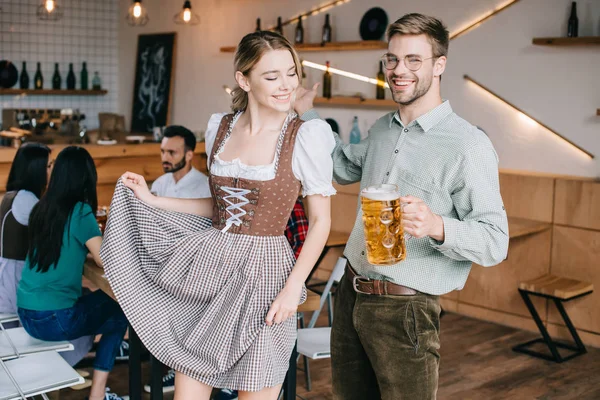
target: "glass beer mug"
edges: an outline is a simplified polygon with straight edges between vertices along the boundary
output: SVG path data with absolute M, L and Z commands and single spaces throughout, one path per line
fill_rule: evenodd
M 368 262 L 374 265 L 394 265 L 406 259 L 406 240 L 402 224 L 402 207 L 397 186 L 392 184 L 382 184 L 364 188 L 361 192 L 362 215 Z

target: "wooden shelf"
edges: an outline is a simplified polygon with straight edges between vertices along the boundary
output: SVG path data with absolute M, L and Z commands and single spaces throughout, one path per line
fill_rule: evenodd
M 513 217 L 508 217 L 509 229 L 509 238 L 514 239 L 520 237 L 526 236 L 541 232 L 551 228 L 553 226 L 549 223 L 536 221 L 523 218 Z
M 345 51 L 368 50 L 374 50 L 387 49 L 387 42 L 383 41 L 354 41 L 350 42 L 337 42 L 327 43 L 323 46 L 319 43 L 296 44 L 294 47 L 299 52 L 312 52 L 335 51 Z M 226 47 L 220 47 L 220 52 L 231 53 L 235 52 L 236 48 L 235 46 L 230 46 Z
M 335 97 L 329 98 L 317 97 L 314 101 L 314 105 L 319 106 L 339 107 L 360 108 L 383 109 L 393 109 L 397 107 L 397 103 L 391 100 L 363 99 L 356 97 Z
M 107 94 L 107 90 L 71 90 L 37 89 L 0 89 L 0 95 L 62 95 L 84 95 L 88 96 L 99 95 L 103 95 Z
M 538 38 L 534 38 L 532 42 L 534 45 L 557 46 L 570 46 L 593 45 L 600 45 L 600 36 L 589 36 L 587 37 L 556 37 Z
M 600 108 L 596 110 L 596 115 L 599 116 L 600 116 Z

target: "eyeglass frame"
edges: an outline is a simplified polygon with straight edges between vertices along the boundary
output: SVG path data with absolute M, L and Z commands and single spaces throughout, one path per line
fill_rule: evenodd
M 421 62 L 418 68 L 413 70 L 408 65 L 406 61 L 407 57 L 422 57 L 417 54 L 408 54 L 401 58 L 394 54 L 389 52 L 384 54 L 380 58 L 380 60 L 385 69 L 389 71 L 392 71 L 397 68 L 400 63 L 400 60 L 403 60 L 405 67 L 409 70 L 413 72 L 420 70 L 423 64 L 423 61 L 427 61 L 426 60 L 439 58 L 442 56 L 434 56 L 426 58 L 423 58 L 420 60 Z M 387 55 L 394 56 L 397 60 L 396 65 L 392 68 L 388 68 L 386 61 L 384 61 Z

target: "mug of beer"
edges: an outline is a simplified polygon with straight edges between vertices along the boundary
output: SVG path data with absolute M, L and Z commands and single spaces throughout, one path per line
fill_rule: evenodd
M 403 261 L 406 257 L 405 237 L 402 225 L 402 207 L 397 186 L 392 184 L 381 184 L 364 188 L 361 192 L 362 215 L 368 262 L 375 265 L 392 265 Z

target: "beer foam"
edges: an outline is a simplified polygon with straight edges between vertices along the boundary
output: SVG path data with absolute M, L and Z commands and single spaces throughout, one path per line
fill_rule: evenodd
M 362 196 L 371 200 L 380 201 L 391 201 L 399 199 L 400 197 L 399 193 L 395 192 L 391 192 L 388 190 L 377 188 L 366 188 L 361 192 L 361 196 Z

